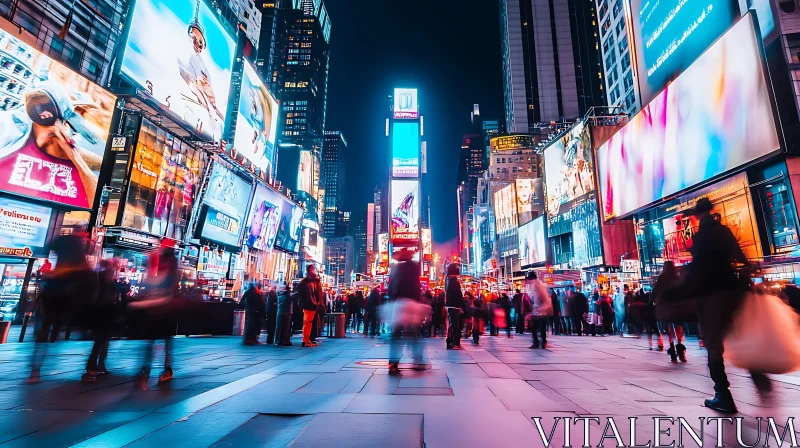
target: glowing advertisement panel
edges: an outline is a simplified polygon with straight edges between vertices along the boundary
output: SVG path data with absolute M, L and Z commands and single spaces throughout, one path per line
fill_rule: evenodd
M 238 115 L 232 150 L 228 153 L 236 160 L 243 158 L 262 171 L 269 173 L 273 171 L 278 118 L 279 112 L 278 103 L 262 82 L 249 62 L 245 61 L 239 102 Z
M 304 209 L 289 201 L 284 199 L 284 205 L 282 209 L 281 219 L 276 239 L 275 246 L 290 252 L 299 252 L 300 248 L 302 233 L 302 224 Z
M 498 235 L 510 230 L 514 229 L 518 226 L 515 185 L 511 184 L 494 193 L 494 200 L 493 204 L 495 216 L 496 228 Z
M 286 201 L 284 197 L 263 185 L 258 184 L 253 199 L 248 217 L 245 244 L 249 247 L 263 251 L 269 251 L 273 247 L 282 215 L 282 210 Z
M 144 88 L 163 110 L 184 123 L 202 138 L 215 141 L 221 138 L 226 116 L 236 44 L 204 0 L 136 0 L 132 13 L 127 44 L 122 61 L 121 73 L 131 81 Z
M 43 250 L 46 242 L 52 212 L 50 208 L 31 204 L 7 198 L 0 198 L 0 255 L 5 256 L 30 257 L 46 255 Z
M 545 236 L 545 217 L 541 216 L 536 219 L 520 227 L 518 232 L 519 244 L 519 253 L 520 263 L 522 267 L 526 267 L 538 264 L 542 264 L 546 262 L 546 246 L 547 242 Z
M 747 15 L 677 80 L 658 96 L 613 137 L 597 151 L 600 189 L 605 219 L 622 216 L 778 150 L 780 145 L 761 62 L 757 39 L 751 17 Z
M 232 247 L 239 247 L 239 243 L 245 224 L 246 215 L 248 208 L 252 186 L 249 182 L 236 175 L 221 163 L 214 163 L 204 198 L 204 205 L 207 209 L 206 217 L 202 227 L 201 238 Z
M 298 175 L 298 190 L 309 194 L 313 194 L 313 186 L 314 170 L 313 161 L 314 159 L 310 151 L 300 151 L 300 165 Z
M 419 182 L 416 180 L 391 180 L 391 239 L 393 243 L 398 242 L 415 242 L 419 240 Z
M 421 232 L 422 246 L 422 252 L 425 259 L 430 259 L 432 255 L 432 230 L 428 228 L 423 228 Z
M 415 119 L 419 118 L 418 99 L 418 94 L 417 89 L 396 88 L 394 91 L 394 109 L 393 117 L 396 119 Z
M 0 186 L 2 191 L 82 209 L 92 209 L 96 193 L 99 173 L 103 160 L 116 99 L 113 95 L 8 33 L 0 29 L 0 76 L 4 80 L 0 89 Z
M 544 168 L 546 191 L 546 208 L 549 216 L 554 216 L 569 209 L 573 201 L 595 190 L 593 159 L 589 128 L 583 123 L 579 123 L 566 134 L 544 150 Z
M 645 105 L 671 81 L 686 69 L 730 27 L 739 15 L 738 0 L 631 0 L 632 31 L 635 39 L 636 55 L 642 104 Z
M 516 179 L 515 183 L 516 193 L 516 205 L 519 224 L 525 224 L 533 219 L 534 205 L 536 198 L 536 192 L 535 179 Z
M 394 122 L 392 130 L 392 153 L 393 177 L 418 177 L 419 173 L 420 133 L 420 128 L 418 123 L 404 122 Z

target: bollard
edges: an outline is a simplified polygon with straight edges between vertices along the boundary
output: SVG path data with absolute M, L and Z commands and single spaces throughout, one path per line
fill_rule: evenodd
M 0 344 L 3 344 L 7 342 L 11 322 L 9 321 L 0 321 Z

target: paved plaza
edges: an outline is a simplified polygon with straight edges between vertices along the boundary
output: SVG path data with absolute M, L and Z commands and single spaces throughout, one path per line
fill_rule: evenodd
M 32 343 L 10 342 L 0 346 L 0 446 L 161 447 L 181 446 L 204 447 L 391 447 L 544 446 L 533 417 L 540 417 L 545 436 L 549 436 L 555 422 L 560 422 L 553 434 L 553 446 L 564 446 L 563 417 L 600 416 L 602 426 L 590 423 L 591 445 L 598 445 L 609 417 L 614 417 L 624 445 L 630 444 L 629 417 L 642 417 L 635 423 L 637 443 L 653 440 L 653 416 L 684 417 L 703 438 L 703 446 L 715 446 L 717 425 L 699 425 L 700 418 L 721 416 L 701 406 L 712 390 L 702 350 L 695 339 L 688 342 L 689 363 L 673 365 L 665 353 L 648 350 L 646 340 L 611 336 L 602 337 L 552 336 L 546 349 L 531 350 L 529 337 L 483 337 L 479 347 L 464 340 L 464 351 L 446 351 L 444 339 L 423 339 L 433 368 L 422 373 L 405 368 L 400 376 L 387 375 L 388 341 L 349 334 L 347 339 L 327 339 L 315 348 L 300 348 L 296 337 L 294 347 L 242 346 L 240 337 L 175 338 L 175 379 L 165 384 L 157 384 L 157 366 L 147 392 L 133 387 L 142 344 L 138 341 L 112 341 L 107 365 L 112 374 L 88 385 L 79 382 L 91 342 L 75 341 L 53 343 L 39 384 L 25 384 Z M 732 390 L 744 421 L 744 441 L 752 444 L 756 439 L 757 417 L 774 417 L 780 430 L 790 417 L 800 416 L 800 375 L 775 376 L 775 393 L 768 399 L 760 397 L 743 370 L 729 368 Z M 574 424 L 569 437 L 573 446 L 583 445 L 583 425 Z M 722 435 L 726 445 L 738 446 L 734 427 L 726 424 Z M 664 441 L 674 440 L 678 423 L 662 422 L 661 428 L 674 430 Z M 691 437 L 683 436 L 686 447 L 696 445 Z M 616 446 L 615 438 L 607 438 L 604 446 Z

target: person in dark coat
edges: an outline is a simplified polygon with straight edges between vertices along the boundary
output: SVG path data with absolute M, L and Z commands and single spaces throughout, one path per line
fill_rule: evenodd
M 420 306 L 421 290 L 419 278 L 420 268 L 419 264 L 412 260 L 413 254 L 412 250 L 401 250 L 392 256 L 399 262 L 392 267 L 388 288 L 389 300 L 395 304 L 395 314 L 412 315 L 416 313 L 416 307 Z M 418 342 L 419 322 L 413 321 L 400 322 L 394 321 L 392 325 L 392 336 L 389 359 L 389 370 L 391 374 L 399 374 L 399 362 L 402 356 L 403 347 L 406 342 L 411 346 L 415 368 L 426 369 L 423 359 L 424 354 L 422 345 Z
M 278 305 L 278 296 L 275 288 L 271 288 L 267 295 L 266 312 L 266 320 L 267 344 L 273 344 L 275 340 L 275 335 L 277 323 Z
M 311 342 L 312 329 L 319 305 L 323 302 L 322 297 L 322 293 L 320 281 L 316 273 L 316 267 L 312 264 L 308 264 L 306 270 L 306 277 L 298 284 L 298 290 L 303 311 L 303 336 L 302 347 L 313 347 L 317 345 Z
M 524 334 L 525 325 L 523 311 L 522 312 L 523 297 L 521 291 L 517 289 L 512 299 L 512 302 L 515 314 L 515 326 L 517 334 Z
M 573 298 L 572 302 L 573 312 L 573 320 L 575 327 L 578 336 L 584 335 L 588 335 L 588 325 L 586 321 L 586 314 L 588 313 L 589 301 L 585 294 L 579 291 L 572 291 Z
M 458 264 L 450 264 L 447 269 L 447 277 L 445 281 L 445 294 L 446 300 L 445 304 L 448 314 L 449 322 L 447 337 L 447 349 L 461 350 L 461 314 L 463 313 L 464 299 L 459 279 L 460 271 Z
M 244 303 L 246 311 L 246 324 L 244 338 L 244 345 L 257 345 L 261 343 L 258 340 L 262 326 L 263 321 L 266 314 L 266 305 L 261 283 L 259 282 L 253 282 L 244 295 L 242 299 Z
M 679 289 L 683 297 L 696 297 L 698 317 L 703 333 L 702 337 L 708 356 L 708 365 L 715 392 L 714 398 L 705 400 L 705 406 L 721 412 L 734 413 L 737 409 L 729 388 L 729 384 L 725 370 L 723 355 L 724 351 L 723 341 L 735 314 L 749 286 L 749 275 L 740 279 L 734 267 L 735 262 L 747 266 L 748 262 L 733 233 L 712 214 L 713 205 L 709 199 L 701 198 L 696 204 L 693 213 L 699 220 L 698 230 L 694 236 L 691 251 L 693 259 Z M 768 377 L 760 373 L 750 372 L 758 391 L 765 392 L 771 390 L 771 383 Z
M 511 331 L 512 324 L 511 311 L 512 307 L 511 300 L 507 294 L 503 291 L 498 299 L 497 306 L 502 309 L 505 315 L 505 325 L 506 333 L 508 338 L 512 338 Z
M 277 299 L 277 321 L 276 340 L 278 346 L 292 346 L 291 338 L 292 334 L 291 320 L 293 309 L 293 300 L 291 288 L 291 284 L 287 283 L 285 289 L 283 289 Z
M 365 331 L 367 331 L 366 327 L 368 327 L 369 336 L 374 337 L 378 335 L 379 320 L 378 311 L 382 301 L 382 297 L 377 288 L 373 288 L 367 298 L 367 302 L 366 306 L 368 325 L 365 325 Z
M 560 304 L 557 293 L 551 289 L 550 293 L 551 297 L 551 301 L 553 308 L 553 316 L 551 317 L 552 335 L 559 335 L 562 333 L 561 320 L 561 313 Z
M 432 336 L 437 337 L 442 332 L 441 330 L 443 323 L 445 310 L 444 306 L 445 298 L 444 291 L 436 290 L 433 296 L 432 301 Z
M 101 260 L 100 265 L 100 270 L 97 274 L 98 282 L 98 288 L 94 303 L 91 309 L 91 328 L 93 333 L 94 341 L 86 367 L 86 372 L 80 379 L 84 382 L 94 382 L 98 375 L 108 374 L 105 364 L 111 337 L 115 327 L 115 321 L 120 300 L 120 293 L 116 283 L 117 266 L 112 260 Z

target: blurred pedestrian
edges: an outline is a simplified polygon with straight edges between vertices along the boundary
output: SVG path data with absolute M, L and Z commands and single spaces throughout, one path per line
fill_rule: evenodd
M 677 269 L 672 261 L 668 260 L 664 263 L 661 273 L 655 284 L 652 292 L 654 311 L 659 308 L 659 304 L 666 306 L 666 301 L 671 294 L 675 294 L 675 290 L 679 287 L 681 278 Z M 682 343 L 683 330 L 681 325 L 670 322 L 659 322 L 659 351 L 663 349 L 663 342 L 662 331 L 666 331 L 670 345 L 667 351 L 673 363 L 677 362 L 680 354 L 681 360 L 685 362 L 685 347 Z M 675 341 L 676 336 L 678 344 L 676 348 Z
M 512 318 L 511 311 L 512 307 L 511 300 L 507 293 L 503 292 L 498 300 L 498 307 L 503 310 L 504 315 L 507 338 L 512 338 L 511 332 L 512 324 Z
M 244 302 L 246 311 L 246 320 L 244 340 L 244 345 L 257 345 L 261 343 L 258 340 L 265 317 L 266 313 L 266 305 L 261 282 L 252 282 L 250 286 L 245 293 L 242 300 Z
M 464 298 L 459 280 L 460 274 L 460 270 L 458 265 L 454 263 L 448 266 L 445 282 L 446 308 L 448 316 L 448 328 L 446 345 L 448 349 L 461 350 L 461 315 L 463 314 Z
M 522 293 L 518 288 L 512 298 L 512 303 L 514 311 L 515 319 L 515 332 L 518 334 L 524 334 L 525 324 L 524 316 L 522 310 Z
M 318 344 L 311 342 L 312 330 L 319 306 L 321 305 L 322 299 L 321 283 L 316 273 L 316 267 L 312 264 L 308 264 L 306 268 L 306 277 L 299 283 L 298 288 L 303 311 L 303 334 L 302 347 L 314 347 Z
M 572 318 L 573 314 L 571 292 L 565 288 L 559 295 L 559 301 L 561 313 L 562 327 L 564 329 L 564 333 L 568 335 L 572 335 L 573 331 L 573 322 Z
M 588 299 L 584 293 L 580 291 L 572 291 L 571 297 L 572 297 L 573 322 L 578 336 L 584 335 L 588 335 L 588 325 L 586 319 L 589 308 L 589 303 Z
M 266 320 L 267 344 L 273 344 L 275 341 L 275 337 L 277 324 L 278 304 L 278 295 L 275 287 L 271 287 L 266 297 Z
M 560 304 L 557 293 L 554 289 L 550 289 L 550 297 L 553 308 L 553 314 L 550 320 L 553 335 L 559 335 L 562 333 L 561 320 L 561 311 Z
M 80 380 L 84 382 L 94 382 L 98 375 L 108 374 L 105 363 L 112 334 L 115 328 L 118 307 L 120 303 L 120 293 L 117 283 L 117 264 L 112 260 L 103 260 L 99 263 L 100 269 L 97 274 L 98 280 L 98 287 L 94 302 L 90 311 L 91 322 L 89 328 L 92 330 L 94 341 L 86 367 L 86 371 Z
M 292 346 L 291 338 L 292 334 L 291 318 L 293 310 L 293 299 L 292 294 L 291 285 L 288 281 L 278 297 L 277 302 L 277 314 L 276 337 L 277 346 Z
M 442 333 L 443 322 L 446 318 L 445 301 L 445 295 L 443 290 L 436 290 L 433 297 L 432 310 L 432 337 L 439 337 Z
M 525 295 L 531 300 L 531 330 L 533 337 L 533 343 L 530 348 L 535 349 L 540 348 L 546 348 L 546 342 L 547 324 L 553 314 L 553 308 L 550 295 L 545 285 L 539 280 L 536 272 L 532 270 L 526 274 L 524 285 Z M 539 335 L 541 336 L 541 344 L 540 346 Z
M 402 357 L 404 344 L 410 345 L 415 369 L 427 369 L 424 359 L 424 349 L 418 340 L 420 323 L 422 314 L 420 301 L 421 293 L 419 278 L 420 269 L 419 264 L 412 259 L 414 253 L 410 250 L 400 250 L 392 256 L 398 262 L 392 267 L 388 287 L 389 299 L 394 307 L 394 313 L 392 325 L 392 338 L 390 347 L 389 366 L 389 374 L 396 374 L 400 373 L 399 364 Z

